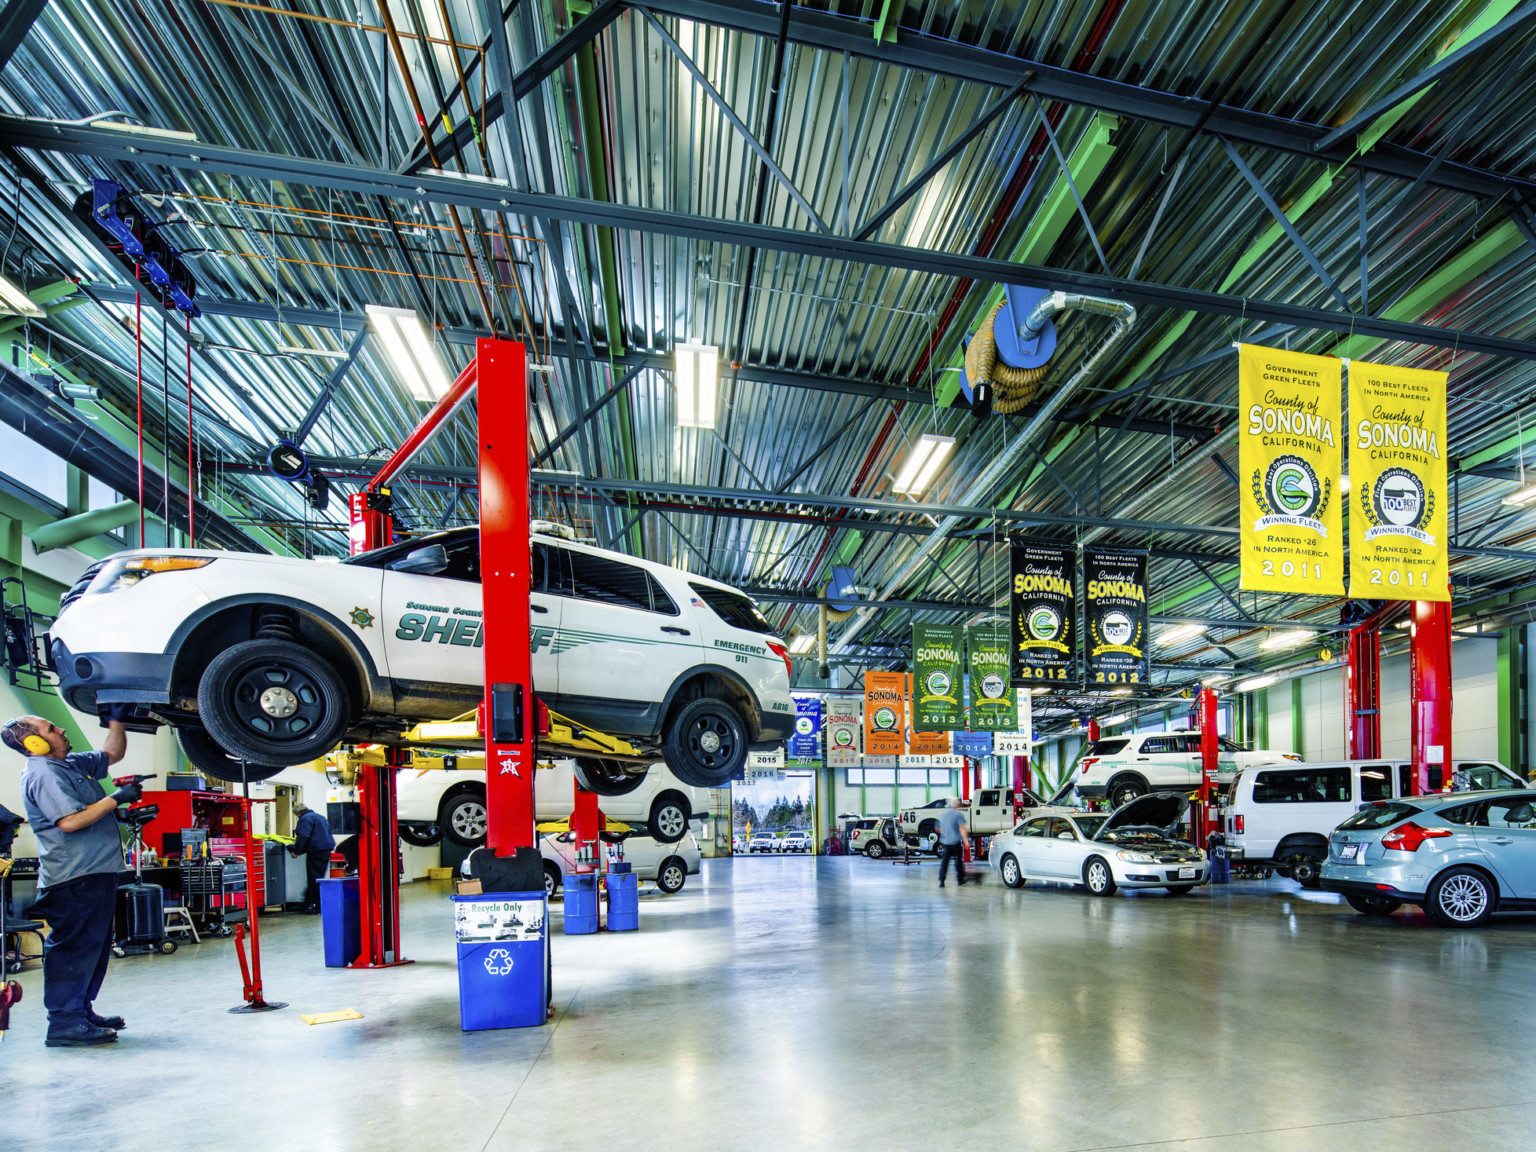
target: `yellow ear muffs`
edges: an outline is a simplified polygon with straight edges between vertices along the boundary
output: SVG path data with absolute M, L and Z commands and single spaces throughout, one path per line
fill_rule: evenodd
M 51 751 L 51 746 L 47 739 L 34 733 L 23 737 L 23 745 L 28 752 L 34 755 L 45 755 Z

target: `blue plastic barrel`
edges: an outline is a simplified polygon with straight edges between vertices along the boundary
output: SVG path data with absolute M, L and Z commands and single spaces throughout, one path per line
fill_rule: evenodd
M 583 874 L 568 874 L 563 881 L 564 901 L 564 934 L 594 934 L 598 928 L 597 877 L 595 873 Z
M 622 873 L 610 872 L 606 878 L 608 901 L 608 921 L 607 926 L 610 931 L 630 931 L 638 929 L 638 876 L 631 871 Z
M 359 881 L 357 877 L 341 878 L 322 878 L 318 881 L 325 967 L 345 967 L 357 960 L 361 952 L 361 933 L 359 891 Z
M 462 1031 L 538 1026 L 546 1022 L 548 1001 L 547 904 L 543 891 L 453 896 Z

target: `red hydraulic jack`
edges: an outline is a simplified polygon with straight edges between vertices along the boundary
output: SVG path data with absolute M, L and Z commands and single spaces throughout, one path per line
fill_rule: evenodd
M 286 1002 L 267 1001 L 264 997 L 261 969 L 259 934 L 259 913 L 254 884 L 258 851 L 257 842 L 252 832 L 252 812 L 248 781 L 245 785 L 245 795 L 240 806 L 244 837 L 243 853 L 246 867 L 246 924 L 237 924 L 234 939 L 243 982 L 243 1003 L 227 1010 L 233 1014 L 245 1014 L 278 1010 L 288 1006 Z M 245 943 L 247 923 L 250 937 L 250 957 L 248 963 Z

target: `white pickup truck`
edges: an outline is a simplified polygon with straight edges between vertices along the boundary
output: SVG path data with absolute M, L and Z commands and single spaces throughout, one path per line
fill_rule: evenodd
M 1023 802 L 1015 809 L 1011 789 L 984 788 L 976 791 L 964 811 L 967 826 L 972 834 L 987 835 L 1010 830 L 1021 820 L 1040 813 L 1058 810 L 1029 789 L 1023 790 Z M 924 848 L 936 851 L 938 842 L 938 815 L 952 803 L 949 797 L 930 802 L 922 807 L 902 811 L 898 816 L 899 828 L 902 835 L 916 838 Z

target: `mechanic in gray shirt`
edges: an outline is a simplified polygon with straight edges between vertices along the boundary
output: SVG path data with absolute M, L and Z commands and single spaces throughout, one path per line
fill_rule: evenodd
M 110 718 L 103 750 L 72 754 L 68 734 L 40 716 L 22 716 L 0 727 L 0 742 L 28 758 L 21 779 L 25 811 L 40 852 L 39 899 L 27 913 L 48 923 L 50 931 L 44 950 L 44 1000 L 49 1016 L 47 1047 L 82 1047 L 114 1042 L 123 1020 L 95 1015 L 92 1005 L 103 981 L 111 951 L 118 874 L 124 864 L 115 809 L 134 803 L 143 795 L 139 784 L 129 784 L 108 795 L 98 782 L 126 753 L 126 730 L 120 718 Z
M 967 880 L 963 862 L 963 843 L 968 831 L 963 810 L 963 801 L 957 797 L 951 800 L 951 806 L 941 811 L 938 820 L 941 854 L 939 877 L 939 887 L 944 888 L 950 860 L 954 861 L 958 884 L 962 887 Z

